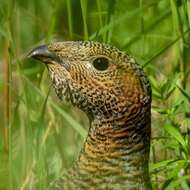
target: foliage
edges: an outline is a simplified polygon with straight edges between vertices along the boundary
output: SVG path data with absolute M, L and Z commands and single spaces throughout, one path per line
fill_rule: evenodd
M 151 81 L 153 90 L 152 117 L 152 139 L 150 169 L 154 190 L 161 189 L 171 190 L 175 189 L 186 190 L 190 189 L 190 70 L 190 0 L 141 0 L 137 1 L 127 0 L 96 0 L 92 1 L 88 0 L 43 0 L 39 1 L 1 0 L 0 7 L 0 90 L 4 95 L 0 97 L 0 107 L 4 114 L 0 114 L 1 127 L 0 142 L 0 189 L 4 190 L 25 189 L 36 189 L 41 190 L 46 189 L 48 183 L 58 176 L 61 170 L 69 168 L 76 157 L 87 132 L 88 121 L 85 115 L 78 110 L 60 102 L 51 88 L 46 69 L 42 64 L 26 59 L 27 52 L 37 44 L 41 44 L 56 40 L 94 40 L 109 43 L 135 56 L 138 62 L 143 65 Z

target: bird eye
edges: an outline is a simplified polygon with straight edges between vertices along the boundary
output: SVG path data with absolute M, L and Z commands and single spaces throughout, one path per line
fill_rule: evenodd
M 103 57 L 98 57 L 100 58 L 96 58 L 93 62 L 93 65 L 97 70 L 102 71 L 106 70 L 109 66 L 109 60 L 107 58 Z

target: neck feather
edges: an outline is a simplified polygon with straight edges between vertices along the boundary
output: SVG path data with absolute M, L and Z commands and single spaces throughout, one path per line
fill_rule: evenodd
M 102 185 L 109 189 L 110 179 L 115 184 L 122 189 L 138 189 L 147 190 L 151 189 L 148 168 L 149 155 L 150 141 L 150 112 L 146 112 L 142 117 L 134 122 L 134 118 L 128 117 L 127 119 L 121 118 L 117 118 L 112 120 L 100 119 L 94 119 L 89 130 L 89 134 L 84 145 L 78 160 L 73 168 L 75 171 L 73 174 L 77 176 L 81 176 L 89 182 L 87 183 L 83 183 L 93 186 L 101 187 L 101 183 Z

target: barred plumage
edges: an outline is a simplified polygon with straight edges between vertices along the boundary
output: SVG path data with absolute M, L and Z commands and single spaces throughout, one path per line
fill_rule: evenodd
M 86 190 L 101 190 L 105 189 L 110 190 L 152 190 L 151 186 L 148 168 L 150 141 L 150 126 L 151 86 L 145 74 L 141 68 L 132 57 L 108 45 L 96 42 L 59 42 L 38 47 L 31 52 L 30 56 L 46 63 L 54 87 L 57 94 L 60 99 L 64 97 L 87 114 L 90 120 L 90 127 L 88 135 L 78 159 L 70 170 L 56 181 L 51 184 L 50 189 L 66 190 L 69 189 L 73 190 L 77 189 Z

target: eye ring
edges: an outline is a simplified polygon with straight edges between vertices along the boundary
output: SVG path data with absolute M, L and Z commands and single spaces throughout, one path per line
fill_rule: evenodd
M 105 57 L 99 57 L 93 60 L 93 65 L 96 70 L 100 71 L 104 71 L 108 69 L 109 65 L 109 59 Z

